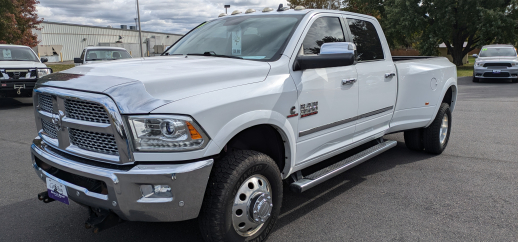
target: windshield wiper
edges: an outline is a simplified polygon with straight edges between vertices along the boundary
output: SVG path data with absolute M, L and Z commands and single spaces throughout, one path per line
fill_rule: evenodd
M 243 59 L 242 57 L 227 55 L 219 55 L 214 52 L 215 51 L 212 51 L 208 52 L 204 52 L 203 54 L 199 53 L 190 53 L 185 55 L 200 56 L 208 56 L 219 57 L 228 58 Z M 171 54 L 174 55 L 180 55 L 178 54 Z

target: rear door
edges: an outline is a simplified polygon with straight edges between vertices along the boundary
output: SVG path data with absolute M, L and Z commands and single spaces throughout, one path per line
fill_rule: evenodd
M 346 16 L 347 25 L 350 32 L 351 40 L 357 45 L 358 61 L 356 68 L 358 74 L 359 96 L 358 121 L 354 138 L 354 142 L 359 141 L 388 129 L 395 105 L 397 92 L 397 80 L 396 69 L 389 51 L 388 45 L 378 22 L 369 18 L 364 18 L 357 16 Z
M 353 118 L 357 115 L 358 103 L 358 87 L 357 83 L 343 85 L 343 80 L 357 79 L 356 70 L 354 66 L 349 66 L 292 71 L 292 75 L 297 85 L 298 92 L 299 112 L 297 154 L 296 162 L 300 165 L 302 163 L 313 163 L 319 161 L 322 157 L 339 148 L 351 143 L 356 122 Z M 310 20 L 297 46 L 298 55 L 315 56 L 319 54 L 322 44 L 330 42 L 345 42 L 344 22 L 340 14 L 318 14 Z M 290 67 L 294 66 L 292 61 Z

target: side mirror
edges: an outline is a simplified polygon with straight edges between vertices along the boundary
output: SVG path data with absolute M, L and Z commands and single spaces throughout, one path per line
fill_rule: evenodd
M 477 54 L 473 54 L 474 59 L 475 58 L 478 58 L 478 55 Z
M 356 47 L 353 43 L 347 42 L 334 42 L 330 43 L 326 43 L 322 45 L 320 50 L 320 54 L 316 56 L 298 56 L 294 63 L 293 69 L 294 71 L 310 69 L 327 68 L 333 67 L 348 66 L 356 64 L 356 58 L 357 56 Z
M 81 58 L 74 58 L 74 63 L 82 64 L 83 62 Z
M 40 59 L 42 63 L 48 62 L 48 58 L 42 58 Z

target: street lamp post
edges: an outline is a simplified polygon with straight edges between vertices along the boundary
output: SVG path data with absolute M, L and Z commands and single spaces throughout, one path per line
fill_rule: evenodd
M 225 10 L 225 14 L 227 14 L 227 9 L 230 8 L 230 5 L 224 5 Z
M 141 31 L 140 16 L 139 5 L 139 1 L 137 0 L 137 6 L 138 22 L 139 37 L 140 49 L 141 57 L 145 57 L 143 55 L 142 40 Z

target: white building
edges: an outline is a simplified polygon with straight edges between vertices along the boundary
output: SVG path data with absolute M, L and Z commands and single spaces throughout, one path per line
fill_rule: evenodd
M 130 52 L 133 57 L 140 57 L 139 40 L 139 32 L 132 26 L 128 30 L 126 25 L 121 25 L 121 28 L 102 27 L 51 22 L 44 21 L 39 26 L 40 30 L 33 30 L 40 42 L 38 46 L 33 48 L 40 57 L 48 57 L 50 62 L 69 61 L 76 57 L 80 56 L 83 49 L 88 46 L 113 46 L 126 48 Z M 156 32 L 142 31 L 143 51 L 145 56 L 159 55 L 169 46 L 175 43 L 183 35 L 177 34 Z

